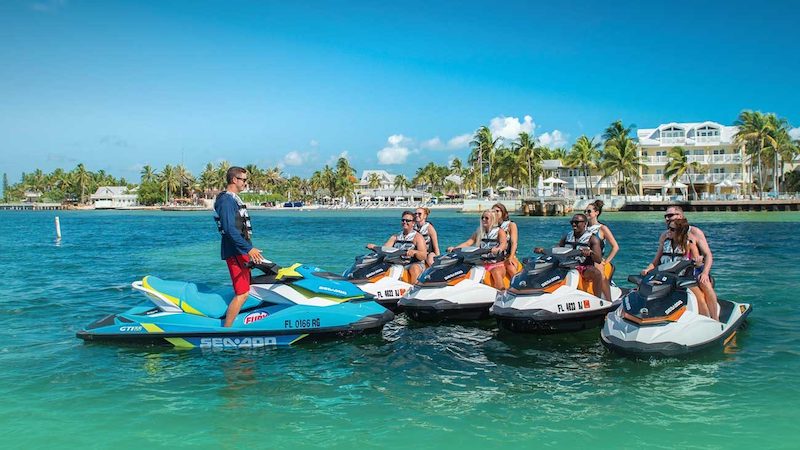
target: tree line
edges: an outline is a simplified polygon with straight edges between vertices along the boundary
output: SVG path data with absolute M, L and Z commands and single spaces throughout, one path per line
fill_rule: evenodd
M 627 126 L 617 119 L 605 129 L 599 140 L 582 134 L 569 149 L 563 147 L 551 148 L 540 144 L 532 134 L 522 131 L 515 139 L 509 140 L 494 136 L 488 127 L 482 126 L 474 133 L 466 161 L 455 158 L 446 166 L 431 162 L 419 168 L 410 179 L 404 175 L 396 175 L 393 188 L 401 192 L 416 188 L 437 195 L 481 192 L 490 187 L 495 188 L 510 186 L 532 192 L 535 183 L 544 173 L 543 160 L 560 159 L 565 166 L 578 169 L 590 194 L 595 195 L 589 178 L 593 173 L 611 179 L 625 196 L 636 191 L 642 165 L 634 133 L 635 125 Z M 59 168 L 48 174 L 39 169 L 23 174 L 19 183 L 10 185 L 4 173 L 3 190 L 5 202 L 23 199 L 26 191 L 41 193 L 41 198 L 45 201 L 86 203 L 90 195 L 100 186 L 126 186 L 136 192 L 140 203 L 146 205 L 171 202 L 180 199 L 210 198 L 225 187 L 225 174 L 231 163 L 224 161 L 215 165 L 209 162 L 196 178 L 184 165 L 167 165 L 159 171 L 148 164 L 141 169 L 139 183 L 134 184 L 101 171 L 91 172 L 81 163 L 69 172 Z M 736 143 L 743 144 L 752 164 L 754 190 L 760 193 L 777 186 L 782 191 L 796 191 L 800 186 L 800 176 L 784 172 L 785 165 L 792 162 L 800 153 L 800 141 L 791 139 L 788 121 L 774 114 L 742 110 L 734 124 L 740 128 L 734 138 Z M 249 201 L 315 200 L 338 198 L 354 202 L 358 181 L 355 170 L 346 158 L 340 158 L 332 166 L 326 165 L 308 178 L 285 175 L 279 167 L 261 168 L 253 164 L 245 166 L 249 174 Z M 703 164 L 689 161 L 686 150 L 681 147 L 673 147 L 668 151 L 664 179 L 676 182 L 689 175 L 692 191 L 696 194 L 691 174 L 704 172 Z M 369 188 L 377 188 L 382 182 L 376 173 L 366 179 Z

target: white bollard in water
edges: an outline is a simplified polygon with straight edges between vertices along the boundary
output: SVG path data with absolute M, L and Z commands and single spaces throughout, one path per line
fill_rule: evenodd
M 62 236 L 61 235 L 60 221 L 58 216 L 56 216 L 55 219 L 55 223 L 57 239 L 60 240 Z

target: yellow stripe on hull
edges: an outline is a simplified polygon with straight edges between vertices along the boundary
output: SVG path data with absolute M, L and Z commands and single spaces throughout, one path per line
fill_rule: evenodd
M 181 308 L 184 311 L 188 313 L 202 316 L 206 316 L 186 302 L 179 299 L 173 296 L 164 293 L 157 290 L 150 285 L 148 281 L 149 276 L 145 276 L 142 281 L 142 285 L 147 289 L 155 292 Z
M 171 343 L 174 347 L 179 348 L 196 348 L 193 344 L 186 340 L 182 338 L 165 338 L 167 341 Z

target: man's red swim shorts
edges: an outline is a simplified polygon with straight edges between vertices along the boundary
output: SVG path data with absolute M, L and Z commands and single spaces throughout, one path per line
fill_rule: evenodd
M 230 274 L 235 294 L 240 295 L 249 292 L 251 279 L 251 273 L 250 269 L 246 267 L 246 263 L 250 261 L 249 255 L 237 255 L 226 258 L 226 261 Z

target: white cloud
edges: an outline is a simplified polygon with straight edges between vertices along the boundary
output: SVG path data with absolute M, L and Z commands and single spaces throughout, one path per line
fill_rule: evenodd
M 439 137 L 435 137 L 433 138 L 425 141 L 421 144 L 421 148 L 431 149 L 436 150 L 440 150 L 444 148 L 444 144 L 443 143 Z
M 554 130 L 550 133 L 546 132 L 537 137 L 541 144 L 548 147 L 559 147 L 564 146 L 567 142 L 567 136 L 558 130 Z
M 491 119 L 489 128 L 494 137 L 501 137 L 505 139 L 516 139 L 520 132 L 532 133 L 535 128 L 535 124 L 530 115 L 525 115 L 521 123 L 517 117 L 504 117 L 502 116 Z
M 438 136 L 423 142 L 419 147 L 423 149 L 442 150 L 456 150 L 466 148 L 472 139 L 472 134 L 468 133 L 466 134 L 459 135 L 449 139 L 445 144 Z
M 461 149 L 468 146 L 472 139 L 472 134 L 467 133 L 462 135 L 456 136 L 450 139 L 447 144 L 447 148 L 451 150 Z
M 796 127 L 798 128 L 792 128 L 789 132 L 790 137 L 795 140 L 800 139 L 800 127 Z
M 309 159 L 309 154 L 302 154 L 296 151 L 291 151 L 285 155 L 282 161 L 285 165 L 290 166 L 299 166 L 305 164 Z
M 313 139 L 311 141 L 310 139 L 309 146 L 312 147 L 317 147 L 319 146 L 319 142 L 317 140 Z
M 411 140 L 402 135 L 399 134 L 390 136 L 387 140 L 389 145 L 377 152 L 378 162 L 383 165 L 396 165 L 405 163 L 408 155 L 412 153 L 408 146 L 411 144 Z

